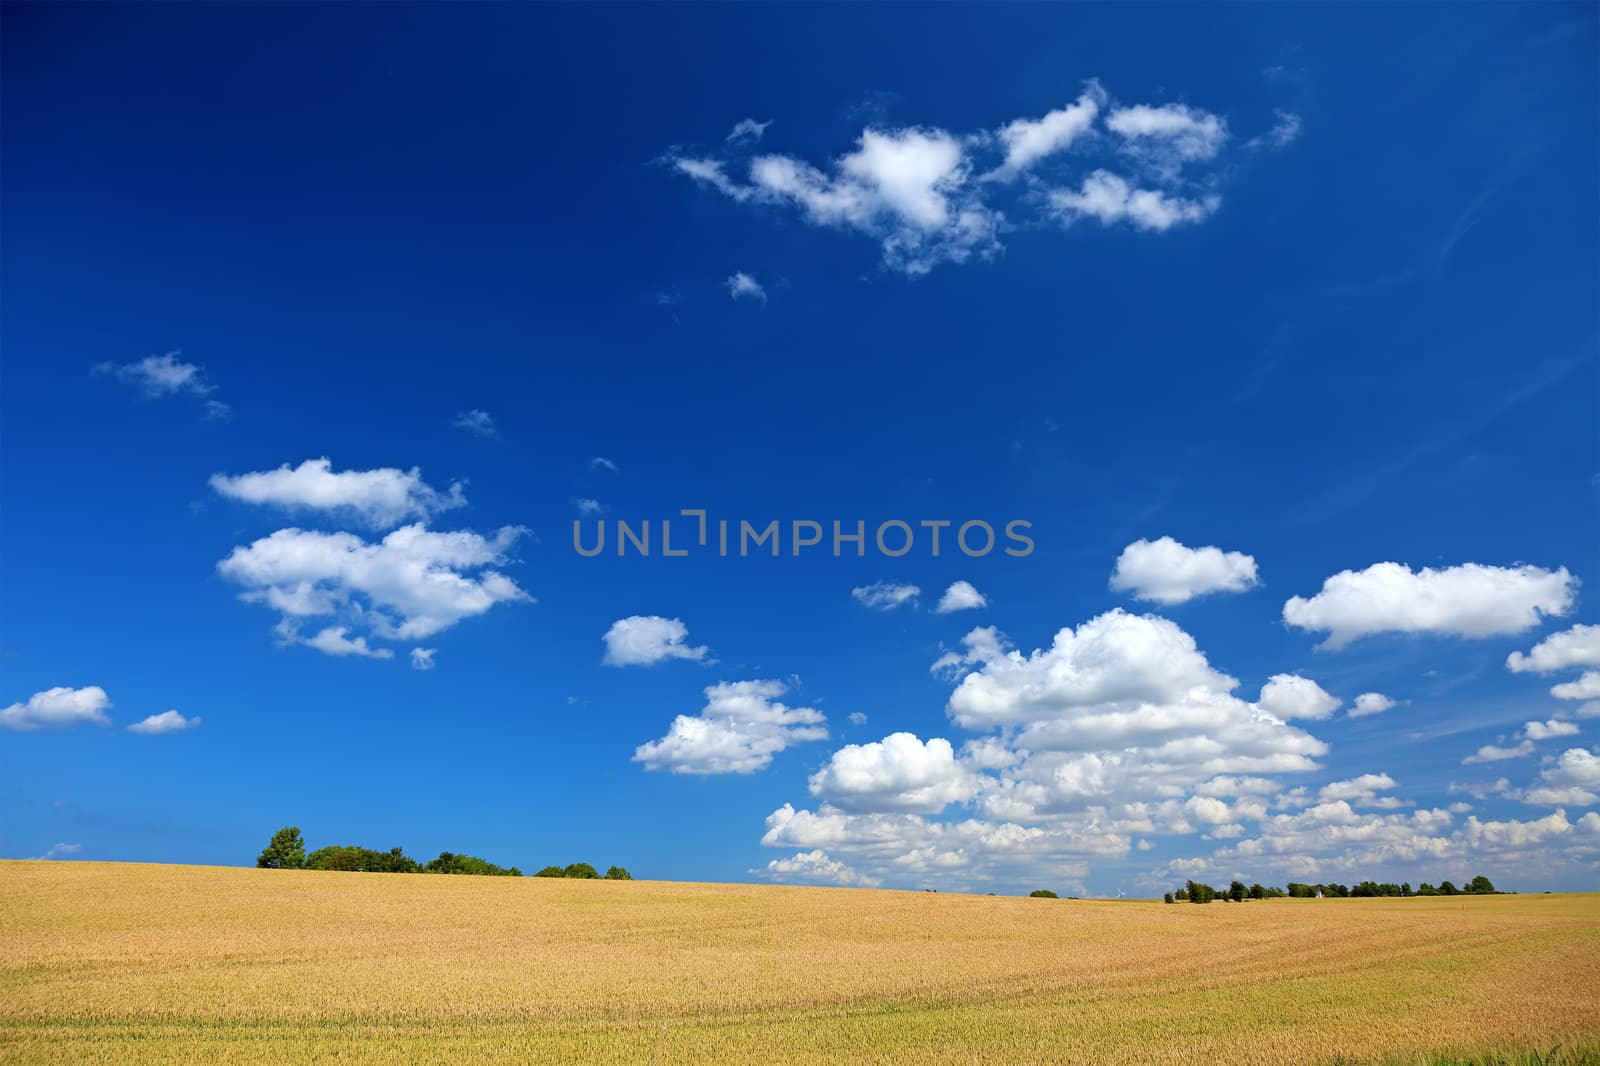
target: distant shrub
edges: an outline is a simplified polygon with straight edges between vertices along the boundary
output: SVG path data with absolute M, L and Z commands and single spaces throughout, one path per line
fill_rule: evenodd
M 1048 889 L 1036 889 L 1030 893 L 1030 898 L 1038 898 L 1059 899 L 1058 893 Z
M 543 868 L 534 875 L 535 877 L 552 878 L 558 878 L 566 876 L 563 867 L 552 865 Z
M 498 876 L 522 876 L 521 870 L 516 867 L 504 868 L 473 856 L 455 854 L 445 851 L 424 867 L 424 872 L 450 874 Z
M 589 879 L 599 879 L 600 876 L 593 866 L 587 863 L 571 863 L 563 870 L 563 876 L 568 878 Z
M 422 867 L 404 854 L 398 846 L 385 853 L 357 846 L 335 846 L 321 847 L 308 855 L 305 862 L 305 868 L 315 870 L 390 873 L 417 873 Z
M 605 879 L 612 880 L 633 880 L 632 876 L 629 871 L 622 867 L 613 864 L 606 872 Z

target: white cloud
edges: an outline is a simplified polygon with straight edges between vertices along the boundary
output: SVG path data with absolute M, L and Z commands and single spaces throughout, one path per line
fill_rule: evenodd
M 964 580 L 957 580 L 947 587 L 935 609 L 935 613 L 945 614 L 963 610 L 988 607 L 988 600 L 972 584 Z
M 656 616 L 636 616 L 616 620 L 602 637 L 607 648 L 602 662 L 611 666 L 649 665 L 671 659 L 704 660 L 709 650 L 703 646 L 691 646 L 686 643 L 688 631 L 681 619 Z
M 1211 160 L 1219 153 L 1228 136 L 1226 123 L 1214 114 L 1174 103 L 1163 106 L 1140 105 L 1113 110 L 1107 117 L 1106 126 L 1124 140 L 1124 150 L 1147 165 L 1157 174 L 1171 180 L 1184 165 Z
M 865 877 L 847 865 L 831 858 L 823 850 L 815 849 L 807 852 L 800 852 L 790 857 L 770 861 L 764 869 L 750 872 L 780 882 L 797 881 L 811 883 L 851 886 L 872 887 L 881 883 L 876 879 Z
M 1167 535 L 1154 541 L 1140 539 L 1126 546 L 1118 557 L 1110 581 L 1112 590 L 1132 592 L 1136 598 L 1168 605 L 1182 604 L 1196 597 L 1216 592 L 1243 592 L 1259 584 L 1254 557 L 1240 552 L 1226 552 L 1215 546 L 1189 548 Z
M 309 638 L 300 636 L 298 624 L 286 619 L 278 626 L 276 631 L 280 639 L 286 644 L 300 644 L 318 650 L 335 657 L 347 657 L 389 659 L 393 657 L 392 649 L 370 646 L 365 636 L 348 637 L 349 628 L 345 626 L 335 626 L 322 628 Z
M 1533 821 L 1483 821 L 1470 816 L 1460 828 L 1453 829 L 1454 812 L 1440 809 L 1383 814 L 1358 812 L 1341 799 L 1262 821 L 1259 834 L 1219 849 L 1207 858 L 1181 859 L 1168 864 L 1167 875 L 1274 880 L 1285 877 L 1298 879 L 1374 877 L 1401 879 L 1423 866 L 1485 870 L 1499 875 L 1527 877 L 1531 868 L 1552 866 L 1552 853 L 1542 845 L 1567 837 L 1577 829 L 1561 810 Z
M 1194 790 L 1197 795 L 1224 797 L 1235 797 L 1251 795 L 1269 795 L 1279 791 L 1282 787 L 1281 783 L 1267 778 L 1251 777 L 1236 777 L 1223 775 L 1197 786 Z
M 1600 803 L 1600 756 L 1584 748 L 1570 748 L 1541 772 L 1539 783 L 1521 796 L 1525 803 L 1553 806 L 1567 805 L 1584 806 Z
M 591 459 L 588 465 L 591 470 L 602 469 L 615 474 L 620 472 L 619 466 L 609 458 L 597 456 Z
M 776 699 L 787 692 L 786 684 L 772 680 L 717 683 L 705 689 L 707 704 L 696 716 L 677 715 L 664 738 L 638 746 L 633 758 L 647 769 L 702 775 L 729 773 L 749 774 L 766 767 L 777 753 L 796 743 L 827 739 L 824 715 L 809 707 L 788 707 Z
M 136 723 L 131 724 L 126 727 L 128 731 L 144 735 L 156 735 L 198 728 L 203 722 L 200 716 L 186 717 L 176 710 L 172 709 L 158 714 L 153 714 Z
M 1522 734 L 1524 738 L 1535 741 L 1579 735 L 1580 729 L 1575 723 L 1554 719 L 1544 721 L 1530 721 L 1525 723 Z
M 1555 685 L 1550 690 L 1551 694 L 1559 699 L 1578 700 L 1589 700 L 1600 698 L 1600 671 L 1592 670 L 1584 672 L 1578 680 Z
M 851 150 L 820 166 L 786 154 L 759 154 L 747 161 L 670 151 L 661 162 L 700 185 L 748 207 L 795 209 L 810 224 L 863 234 L 879 242 L 884 266 L 916 277 L 942 264 L 990 258 L 1001 250 L 1000 235 L 1009 228 L 1008 212 L 1036 216 L 1041 208 L 1063 222 L 1087 216 L 1158 231 L 1208 218 L 1221 204 L 1216 189 L 1225 171 L 1214 164 L 1228 138 L 1226 122 L 1215 114 L 1182 105 L 1116 107 L 1107 114 L 1108 96 L 1093 80 L 1075 101 L 1039 116 L 1014 118 L 992 133 L 983 129 L 963 134 L 931 126 L 863 129 Z M 1053 190 L 1015 180 L 1069 150 L 1090 174 L 1077 187 Z M 728 156 L 755 139 L 766 126 L 746 119 L 727 139 Z M 1286 145 L 1297 131 L 1296 118 L 1283 112 L 1268 140 Z M 1105 168 L 1110 163 L 1139 172 L 1136 183 Z
M 1362 637 L 1387 632 L 1447 634 L 1465 638 L 1517 633 L 1537 625 L 1543 617 L 1564 615 L 1572 606 L 1578 582 L 1564 567 L 1554 571 L 1526 565 L 1507 568 L 1470 563 L 1443 569 L 1424 568 L 1415 572 L 1403 564 L 1383 561 L 1362 571 L 1344 571 L 1327 578 L 1320 593 L 1310 598 L 1293 597 L 1284 604 L 1283 617 L 1287 625 L 1328 634 L 1321 647 L 1341 648 Z
M 772 121 L 760 122 L 750 118 L 746 118 L 739 121 L 732 129 L 725 139 L 729 143 L 741 143 L 759 141 L 768 127 L 772 125 Z
M 1246 147 L 1254 149 L 1268 148 L 1275 149 L 1286 147 L 1298 139 L 1303 127 L 1303 120 L 1298 114 L 1281 109 L 1275 109 L 1275 123 L 1270 129 L 1247 142 Z
M 216 565 L 221 576 L 243 587 L 240 599 L 267 605 L 283 615 L 281 636 L 297 642 L 299 620 L 332 615 L 347 623 L 324 630 L 312 641 L 324 651 L 362 653 L 345 646 L 350 625 L 359 625 L 381 639 L 421 640 L 502 603 L 532 602 L 532 598 L 495 567 L 506 564 L 511 547 L 524 531 L 519 527 L 504 527 L 488 538 L 469 531 L 433 532 L 416 523 L 396 529 L 374 544 L 348 532 L 329 533 L 288 528 L 234 550 Z
M 57 687 L 33 694 L 25 703 L 15 703 L 0 711 L 0 729 L 23 731 L 66 728 L 86 724 L 108 726 L 111 722 L 104 712 L 112 706 L 106 692 L 97 685 L 81 688 Z
M 848 745 L 835 751 L 828 763 L 808 780 L 811 793 L 843 810 L 937 813 L 950 804 L 971 800 L 979 785 L 977 776 L 957 762 L 950 741 L 934 737 L 925 742 L 909 732 L 899 732 L 868 744 Z
M 1347 713 L 1347 717 L 1352 718 L 1365 717 L 1382 713 L 1396 706 L 1396 701 L 1386 695 L 1375 692 L 1360 693 L 1355 699 L 1353 706 Z
M 433 670 L 436 666 L 435 657 L 437 649 L 416 647 L 411 649 L 409 655 L 411 668 L 421 671 Z
M 128 364 L 100 363 L 93 368 L 95 373 L 112 376 L 139 389 L 146 397 L 154 399 L 175 395 L 190 395 L 205 399 L 204 411 L 207 418 L 226 419 L 231 415 L 231 407 L 213 397 L 216 388 L 206 378 L 203 367 L 179 359 L 180 353 L 176 351 L 160 355 L 154 355 Z
M 1272 676 L 1262 689 L 1258 701 L 1259 706 L 1280 718 L 1327 719 L 1342 702 L 1322 689 L 1316 682 L 1298 675 L 1279 674 Z
M 1398 783 L 1386 773 L 1367 773 L 1351 779 L 1333 782 L 1321 788 L 1318 795 L 1319 802 L 1345 801 L 1358 806 L 1398 807 L 1404 804 L 1393 796 L 1379 797 L 1378 793 L 1396 788 Z
M 1005 160 L 992 176 L 1008 179 L 1026 170 L 1045 157 L 1064 150 L 1090 132 L 1105 100 L 1105 93 L 1097 83 L 1092 83 L 1074 103 L 1050 112 L 1038 119 L 1015 119 L 1001 129 L 998 136 L 1005 149 Z
M 575 502 L 575 506 L 579 513 L 583 515 L 595 515 L 604 512 L 604 507 L 599 500 L 592 498 L 578 498 Z
M 862 712 L 851 712 L 847 717 L 851 725 L 860 726 L 867 724 L 868 716 Z
M 1524 757 L 1533 754 L 1535 749 L 1531 741 L 1523 740 L 1511 748 L 1492 744 L 1481 746 L 1475 754 L 1463 758 L 1462 765 L 1478 764 L 1501 761 Z
M 735 273 L 727 278 L 725 283 L 731 298 L 735 300 L 746 299 L 756 301 L 765 304 L 767 300 L 766 290 L 762 284 L 750 274 L 741 271 Z
M 43 854 L 34 857 L 34 861 L 56 861 L 70 858 L 82 852 L 82 844 L 59 842 L 48 848 Z
M 462 485 L 457 481 L 442 493 L 424 482 L 418 467 L 405 472 L 397 468 L 334 472 L 328 457 L 305 461 L 292 469 L 287 463 L 274 470 L 231 476 L 216 473 L 210 479 L 210 486 L 221 495 L 253 504 L 275 505 L 290 510 L 319 510 L 353 515 L 375 529 L 387 529 L 409 518 L 423 519 L 466 504 Z
M 908 603 L 914 603 L 922 590 L 916 585 L 880 581 L 870 585 L 853 588 L 851 595 L 861 604 L 872 609 L 886 611 L 891 610 Z
M 1571 667 L 1600 667 L 1600 625 L 1584 625 L 1580 624 L 1548 637 L 1533 647 L 1528 653 L 1514 652 L 1507 658 L 1506 667 L 1513 672 L 1549 673 Z
M 1213 194 L 1195 200 L 1171 195 L 1158 189 L 1135 187 L 1121 176 L 1102 169 L 1087 175 L 1077 189 L 1056 189 L 1049 194 L 1049 204 L 1058 219 L 1068 224 L 1085 217 L 1093 218 L 1108 226 L 1124 221 L 1146 231 L 1163 232 L 1179 224 L 1200 222 L 1211 216 L 1221 205 L 1220 197 Z
M 452 424 L 456 428 L 487 438 L 495 438 L 499 437 L 499 431 L 492 416 L 484 410 L 474 409 L 458 414 Z

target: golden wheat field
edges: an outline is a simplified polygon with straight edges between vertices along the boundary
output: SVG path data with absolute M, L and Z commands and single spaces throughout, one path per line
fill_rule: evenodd
M 1269 901 L 1201 906 L 1138 901 L 1076 901 L 824 888 L 333 873 L 98 863 L 0 862 L 0 1060 L 11 1062 L 479 1062 L 1284 1063 L 1426 1061 L 1426 1056 L 1565 1048 L 1562 1061 L 1586 1059 L 1600 1041 L 1600 895 Z

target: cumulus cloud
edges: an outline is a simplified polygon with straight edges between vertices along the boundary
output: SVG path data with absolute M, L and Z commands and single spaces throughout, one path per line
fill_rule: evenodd
M 284 529 L 234 550 L 216 565 L 220 576 L 244 588 L 240 599 L 265 605 L 281 613 L 279 636 L 287 641 L 306 644 L 332 654 L 392 654 L 366 645 L 365 638 L 350 638 L 351 627 L 358 625 L 380 639 L 419 641 L 503 603 L 532 602 L 532 598 L 496 567 L 506 564 L 510 550 L 524 531 L 519 527 L 504 527 L 488 538 L 469 531 L 433 532 L 418 523 L 391 531 L 381 541 L 369 543 L 353 533 Z M 329 625 L 307 641 L 298 635 L 302 620 L 328 616 L 344 624 Z
M 147 398 L 156 399 L 177 395 L 189 395 L 203 399 L 205 417 L 224 420 L 231 415 L 231 408 L 214 397 L 215 386 L 208 381 L 201 366 L 181 360 L 181 352 L 174 351 L 161 355 L 153 355 L 137 361 L 124 364 L 102 362 L 93 368 L 95 373 L 113 377 L 136 388 Z
M 416 647 L 410 650 L 409 657 L 411 668 L 421 671 L 433 670 L 436 666 L 435 657 L 437 649 Z
M 1329 694 L 1313 681 L 1298 675 L 1281 674 L 1272 676 L 1262 688 L 1257 705 L 1280 718 L 1327 719 L 1337 709 L 1341 701 Z
M 1166 868 L 1169 875 L 1224 879 L 1247 870 L 1245 877 L 1310 879 L 1394 874 L 1397 880 L 1420 865 L 1444 865 L 1523 873 L 1538 860 L 1548 863 L 1549 855 L 1542 846 L 1568 838 L 1580 828 L 1568 821 L 1564 811 L 1529 821 L 1483 821 L 1472 815 L 1457 829 L 1452 810 L 1435 809 L 1383 814 L 1357 811 L 1347 801 L 1335 800 L 1261 821 L 1258 833 L 1215 851 L 1211 856 L 1176 860 Z
M 1075 102 L 1036 119 L 1015 119 L 999 130 L 999 139 L 1005 150 L 1004 162 L 990 176 L 1008 180 L 1023 172 L 1045 157 L 1064 150 L 1090 132 L 1107 96 L 1097 83 L 1091 83 Z
M 129 732 L 144 735 L 156 735 L 198 728 L 203 723 L 200 716 L 186 717 L 176 710 L 172 709 L 158 714 L 153 714 L 136 723 L 131 724 L 126 727 Z
M 935 613 L 944 614 L 964 610 L 988 607 L 988 600 L 972 584 L 964 580 L 957 580 L 947 587 L 935 609 Z
M 847 716 L 850 724 L 858 726 L 865 725 L 868 720 L 868 716 L 862 712 L 852 712 Z
M 1321 788 L 1318 795 L 1319 802 L 1345 801 L 1357 806 L 1398 807 L 1404 804 L 1393 796 L 1380 797 L 1378 793 L 1396 788 L 1398 783 L 1386 773 L 1367 773 L 1351 779 L 1333 782 Z
M 1530 721 L 1525 723 L 1522 735 L 1529 740 L 1536 741 L 1577 735 L 1581 730 L 1575 723 L 1554 719 L 1544 721 Z
M 1526 739 L 1513 746 L 1508 747 L 1492 744 L 1482 746 L 1474 754 L 1463 758 L 1462 765 L 1468 765 L 1502 761 L 1529 756 L 1534 753 L 1534 744 Z
M 1136 598 L 1166 605 L 1180 604 L 1209 593 L 1246 591 L 1259 584 L 1255 558 L 1240 552 L 1226 552 L 1215 546 L 1189 548 L 1168 535 L 1153 541 L 1141 539 L 1126 546 L 1118 557 L 1109 583 L 1113 590 L 1131 592 Z
M 1106 119 L 1106 126 L 1124 140 L 1124 150 L 1138 157 L 1163 175 L 1170 175 L 1187 163 L 1210 160 L 1218 154 L 1228 137 L 1226 123 L 1219 116 L 1180 104 L 1161 106 L 1140 105 L 1116 109 Z
M 1320 592 L 1311 598 L 1293 597 L 1284 604 L 1283 619 L 1292 627 L 1329 633 L 1320 647 L 1339 649 L 1362 637 L 1387 632 L 1446 634 L 1465 638 L 1518 633 L 1539 624 L 1543 617 L 1564 615 L 1572 606 L 1579 581 L 1564 568 L 1553 571 L 1527 565 L 1507 568 L 1470 563 L 1443 569 L 1423 568 L 1420 572 L 1398 563 L 1384 561 L 1359 572 L 1347 570 L 1327 578 Z
M 254 504 L 273 505 L 289 510 L 327 511 L 354 517 L 375 529 L 387 529 L 408 519 L 427 519 L 439 513 L 466 505 L 463 487 L 458 481 L 442 492 L 425 483 L 418 468 L 333 471 L 327 457 L 305 461 L 292 469 L 287 463 L 274 470 L 230 476 L 218 473 L 209 478 L 211 487 L 222 496 Z
M 1386 695 L 1375 692 L 1369 692 L 1358 695 L 1355 699 L 1352 707 L 1347 713 L 1347 717 L 1352 718 L 1365 717 L 1382 713 L 1396 706 L 1396 701 Z
M 1158 189 L 1137 187 L 1121 176 L 1105 170 L 1097 170 L 1084 178 L 1077 189 L 1064 188 L 1051 191 L 1048 203 L 1057 219 L 1068 224 L 1082 218 L 1092 218 L 1107 226 L 1126 222 L 1139 229 L 1162 232 L 1181 224 L 1202 222 L 1220 208 L 1221 198 L 1213 194 L 1195 200 L 1172 195 Z
M 1589 700 L 1600 698 L 1600 671 L 1592 670 L 1585 672 L 1575 681 L 1555 685 L 1549 690 L 1555 698 L 1570 700 Z
M 349 637 L 349 627 L 342 626 L 324 627 L 309 637 L 302 637 L 297 624 L 290 620 L 285 620 L 277 627 L 276 632 L 283 643 L 304 645 L 336 657 L 348 657 L 381 659 L 389 659 L 393 657 L 392 649 L 370 646 L 365 636 Z
M 1538 783 L 1523 794 L 1522 798 L 1525 803 L 1552 806 L 1589 806 L 1600 802 L 1600 756 L 1584 748 L 1572 748 L 1567 750 L 1541 772 Z
M 499 437 L 499 431 L 492 416 L 487 412 L 478 409 L 474 409 L 458 414 L 452 423 L 454 427 L 485 438 L 495 438 Z
M 1572 667 L 1600 667 L 1600 625 L 1584 625 L 1580 624 L 1562 632 L 1553 634 L 1534 646 L 1528 653 L 1512 652 L 1505 665 L 1512 672 L 1548 673 Z
M 663 161 L 671 170 L 740 204 L 797 211 L 810 224 L 858 233 L 877 240 L 886 267 L 916 277 L 941 264 L 988 258 L 999 252 L 1008 212 L 1035 212 L 1040 204 L 1063 222 L 1086 215 L 1160 231 L 1182 222 L 1198 222 L 1213 213 L 1221 201 L 1213 189 L 1221 174 L 1192 174 L 1194 167 L 1214 161 L 1227 139 L 1226 123 L 1217 115 L 1180 105 L 1119 107 L 1107 113 L 1108 94 L 1092 81 L 1077 99 L 1038 117 L 1022 117 L 1003 123 L 996 132 L 958 133 L 932 126 L 863 129 L 850 150 L 821 166 L 790 155 L 767 153 L 744 158 L 739 150 L 756 138 L 743 135 L 727 139 L 721 157 L 670 151 Z M 1051 189 L 1040 175 L 1069 151 L 1098 165 L 1080 186 Z M 1105 167 L 1129 165 L 1140 174 L 1138 186 Z M 1096 133 L 1103 117 L 1106 134 Z
M 632 758 L 650 770 L 666 770 L 673 773 L 704 775 L 728 773 L 747 774 L 767 767 L 775 754 L 796 743 L 826 739 L 828 735 L 823 714 L 811 707 L 788 707 L 777 699 L 788 691 L 785 684 L 775 679 L 721 683 L 705 688 L 706 706 L 696 715 L 677 715 L 665 737 L 640 745 Z
M 875 743 L 848 745 L 834 752 L 828 763 L 808 780 L 811 793 L 843 810 L 896 811 L 936 814 L 950 804 L 970 800 L 979 786 L 978 776 L 957 762 L 950 741 L 936 737 L 924 742 L 912 733 L 899 731 Z
M 880 581 L 867 586 L 852 588 L 852 597 L 864 606 L 876 610 L 888 611 L 908 603 L 914 603 L 922 590 L 916 585 Z
M 735 300 L 747 299 L 765 304 L 767 300 L 767 294 L 763 285 L 750 274 L 740 271 L 729 276 L 725 283 L 731 298 Z
M 798 882 L 847 886 L 873 887 L 881 883 L 876 879 L 863 876 L 847 865 L 831 858 L 822 850 L 815 849 L 785 858 L 770 861 L 764 869 L 750 872 L 780 882 Z
M 603 662 L 611 666 L 650 665 L 670 659 L 704 660 L 709 651 L 708 647 L 687 645 L 688 630 L 680 619 L 657 616 L 635 616 L 616 620 L 602 637 L 606 647 Z
M 112 705 L 105 691 L 98 686 L 87 686 L 82 688 L 56 687 L 34 694 L 25 702 L 14 703 L 0 711 L 0 729 L 19 731 L 34 731 L 44 729 L 60 729 L 87 724 L 107 726 L 111 723 L 105 713 Z

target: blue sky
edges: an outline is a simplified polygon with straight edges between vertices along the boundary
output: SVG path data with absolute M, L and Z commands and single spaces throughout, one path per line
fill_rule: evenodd
M 0 643 L 0 856 L 249 864 L 273 828 L 298 823 L 310 842 L 472 852 L 502 863 L 620 862 L 643 877 L 1148 894 L 1182 880 L 1461 880 L 1479 871 L 1519 888 L 1596 888 L 1600 845 L 1600 612 L 1596 611 L 1597 147 L 1594 8 L 1553 5 L 1255 8 L 1222 22 L 1207 8 L 9 7 L 4 14 L 3 626 Z M 695 530 L 684 508 L 731 520 L 866 524 L 868 549 L 745 557 L 579 556 L 571 525 L 672 520 L 675 546 Z M 1003 536 L 989 554 L 933 553 L 923 521 L 989 521 Z M 902 557 L 877 552 L 871 531 L 896 518 L 919 534 Z M 1025 520 L 1033 551 L 1004 555 L 1004 523 Z

